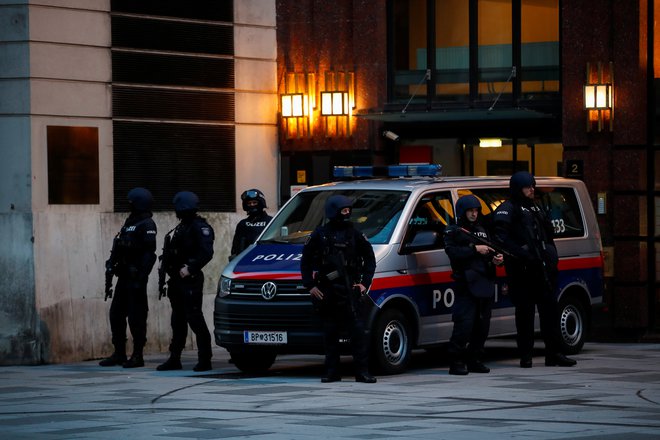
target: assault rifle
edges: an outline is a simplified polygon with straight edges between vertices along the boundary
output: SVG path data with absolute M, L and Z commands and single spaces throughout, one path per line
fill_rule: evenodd
M 536 228 L 531 225 L 526 226 L 529 237 L 532 241 L 529 245 L 530 250 L 532 250 L 536 259 L 541 262 L 541 269 L 544 281 L 550 295 L 554 294 L 555 285 L 552 281 L 548 272 L 549 269 L 546 260 L 545 252 L 546 250 L 546 243 L 544 238 L 539 233 L 538 228 L 543 227 L 543 224 L 538 224 L 535 220 Z M 532 211 L 532 215 L 536 217 L 540 216 L 541 210 L 535 202 L 534 206 L 539 211 Z M 543 253 L 537 244 L 540 243 Z
M 113 294 L 113 284 L 112 286 L 113 278 L 113 271 L 111 267 L 106 267 L 105 276 L 105 294 L 104 301 L 107 301 L 108 298 L 112 298 Z
M 167 296 L 166 277 L 167 270 L 170 264 L 171 255 L 171 244 L 172 234 L 175 229 L 172 229 L 165 235 L 164 239 L 164 243 L 162 253 L 158 258 L 160 263 L 158 269 L 158 279 L 159 301 L 165 296 Z
M 110 256 L 105 265 L 106 269 L 105 274 L 105 294 L 104 301 L 107 301 L 108 298 L 112 298 L 113 294 L 113 287 L 112 283 L 114 274 L 117 267 L 118 255 L 117 243 L 118 243 L 120 234 L 118 233 L 114 238 Z
M 355 306 L 355 300 L 359 301 L 363 295 L 359 288 L 359 287 L 351 285 L 347 269 L 347 264 L 346 259 L 344 253 L 346 246 L 335 243 L 334 247 L 343 248 L 338 250 L 339 260 L 339 275 L 343 278 L 346 290 L 348 295 L 353 295 L 352 299 L 349 299 L 353 313 L 357 312 L 356 311 Z M 364 296 L 368 297 L 371 302 L 378 307 L 379 307 L 368 294 L 368 292 L 365 292 Z
M 467 229 L 462 227 L 458 227 L 457 230 L 466 235 L 469 239 L 478 244 L 486 245 L 491 248 L 496 252 L 510 258 L 517 258 L 515 255 L 501 247 L 494 244 L 488 240 L 481 237 L 473 234 Z
M 158 269 L 158 288 L 159 294 L 158 299 L 160 300 L 167 295 L 167 288 L 164 283 L 166 282 L 165 277 L 166 273 L 164 268 L 163 255 L 160 255 L 158 258 L 160 263 Z

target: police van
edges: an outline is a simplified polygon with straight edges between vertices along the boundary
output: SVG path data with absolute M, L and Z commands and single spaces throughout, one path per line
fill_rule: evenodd
M 473 193 L 482 203 L 481 213 L 487 221 L 498 205 L 509 197 L 509 177 L 442 177 L 440 165 L 386 166 L 387 177 L 373 179 L 374 167 L 339 167 L 335 169 L 336 182 L 306 188 L 295 195 L 282 207 L 257 240 L 226 266 L 221 276 L 215 301 L 214 319 L 216 343 L 229 351 L 236 368 L 253 373 L 266 371 L 280 354 L 323 354 L 323 334 L 308 291 L 301 284 L 300 265 L 303 245 L 313 230 L 324 221 L 324 205 L 328 197 L 339 193 L 354 200 L 351 221 L 366 235 L 373 247 L 377 263 L 376 274 L 367 295 L 373 303 L 366 323 L 370 332 L 370 360 L 375 372 L 394 375 L 406 369 L 413 349 L 437 347 L 448 341 L 452 331 L 451 309 L 455 298 L 450 262 L 445 252 L 442 236 L 445 227 L 455 222 L 454 205 L 459 196 Z M 602 248 L 598 226 L 587 189 L 582 181 L 556 177 L 536 177 L 538 202 L 550 212 L 560 259 L 557 296 L 560 308 L 559 321 L 564 353 L 574 354 L 580 351 L 587 335 L 592 307 L 602 302 L 604 285 Z M 491 320 L 490 337 L 515 335 L 514 310 L 508 294 L 504 267 L 498 269 L 496 297 Z M 342 341 L 348 350 L 349 340 Z

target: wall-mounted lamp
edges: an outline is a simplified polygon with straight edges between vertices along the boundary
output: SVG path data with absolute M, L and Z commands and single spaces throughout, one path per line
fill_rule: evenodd
M 327 137 L 344 136 L 350 136 L 352 132 L 352 127 L 355 122 L 351 117 L 355 103 L 355 95 L 354 72 L 346 71 L 333 71 L 324 71 L 324 79 L 322 85 L 323 90 L 320 94 L 321 108 L 321 118 L 324 124 L 325 133 Z
M 498 148 L 502 147 L 502 140 L 499 138 L 480 138 L 479 141 L 479 147 L 482 148 Z
M 349 115 L 351 110 L 349 104 L 349 94 L 346 92 L 321 92 L 321 116 L 345 116 Z
M 400 136 L 395 133 L 391 131 L 387 131 L 387 130 L 383 132 L 383 136 L 388 139 L 395 142 L 399 140 L 400 138 Z
M 285 94 L 281 95 L 281 103 L 282 109 L 281 113 L 283 118 L 296 117 L 301 117 L 308 114 L 308 98 L 301 93 L 296 93 L 294 94 Z
M 589 63 L 587 63 L 586 82 L 584 86 L 584 107 L 587 112 L 587 131 L 593 131 L 593 125 L 597 123 L 598 131 L 602 131 L 604 125 L 608 125 L 609 131 L 613 131 L 614 107 L 613 63 L 609 62 L 605 69 L 600 61 L 595 68 Z
M 584 86 L 584 91 L 585 109 L 589 110 L 610 109 L 612 108 L 612 88 L 611 84 L 592 84 Z
M 314 73 L 305 73 L 289 72 L 285 74 L 283 92 L 280 96 L 280 111 L 283 134 L 287 139 L 305 137 L 311 136 L 313 125 L 313 111 L 316 106 L 316 77 Z

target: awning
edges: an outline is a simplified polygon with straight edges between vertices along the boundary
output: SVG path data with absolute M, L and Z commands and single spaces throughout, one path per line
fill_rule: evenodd
M 441 122 L 464 121 L 502 121 L 552 119 L 554 115 L 523 108 L 510 108 L 506 109 L 454 109 L 442 110 L 399 112 L 372 112 L 356 113 L 355 116 L 364 119 L 383 122 L 398 123 Z

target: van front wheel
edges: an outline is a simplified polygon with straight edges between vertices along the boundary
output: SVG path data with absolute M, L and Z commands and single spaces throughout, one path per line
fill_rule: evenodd
M 560 301 L 559 306 L 559 323 L 561 351 L 566 354 L 576 354 L 580 352 L 584 345 L 587 333 L 587 318 L 585 309 L 581 302 L 573 297 L 568 297 Z
M 398 374 L 405 371 L 410 360 L 411 354 L 411 332 L 409 323 L 405 316 L 400 312 L 394 309 L 384 310 L 377 319 L 372 334 L 372 353 L 371 360 L 375 371 L 381 374 Z

